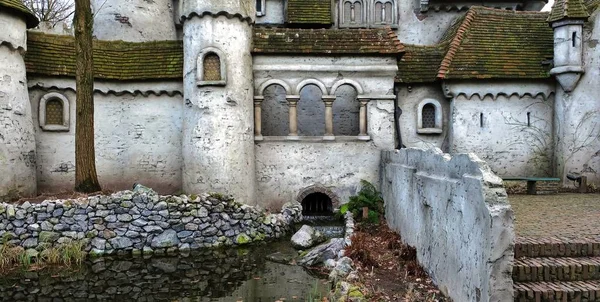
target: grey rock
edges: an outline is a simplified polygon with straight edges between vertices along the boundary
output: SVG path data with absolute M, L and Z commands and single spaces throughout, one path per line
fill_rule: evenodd
M 163 229 L 161 227 L 153 225 L 151 225 L 143 227 L 144 231 L 148 233 L 156 233 L 163 232 Z
M 181 239 L 184 238 L 191 236 L 194 233 L 191 231 L 182 231 L 178 233 L 177 232 L 177 237 Z
M 25 240 L 22 245 L 25 249 L 33 248 L 37 247 L 38 243 L 38 238 L 37 238 L 33 237 L 35 238 L 30 238 Z
M 117 219 L 116 215 L 111 215 L 107 216 L 103 219 L 107 222 L 116 222 L 117 220 Z
M 131 247 L 133 244 L 131 240 L 129 238 L 125 237 L 116 237 L 114 238 L 109 240 L 110 243 L 114 249 L 123 249 Z
M 340 251 L 343 250 L 344 242 L 343 238 L 335 238 L 327 242 L 316 247 L 298 261 L 298 264 L 304 266 L 313 266 L 324 263 L 329 259 L 335 259 Z
M 67 230 L 69 229 L 69 225 L 65 224 L 58 224 L 54 225 L 54 226 L 53 230 L 58 231 L 62 231 Z
M 162 233 L 156 236 L 152 239 L 151 246 L 153 248 L 167 248 L 175 246 L 178 246 L 180 242 L 176 232 L 173 230 L 167 230 Z
M 122 222 L 129 222 L 133 220 L 133 217 L 129 214 L 122 214 L 118 215 L 118 220 Z
M 217 234 L 219 230 L 216 228 L 211 226 L 206 229 L 202 231 L 202 235 L 207 236 L 213 236 Z
M 299 230 L 292 236 L 291 240 L 292 246 L 298 249 L 307 249 L 325 241 L 326 237 L 322 233 L 307 225 L 303 225 L 300 230 Z
M 24 210 L 17 210 L 15 214 L 15 218 L 21 220 L 25 219 L 26 217 L 26 211 Z
M 64 211 L 62 208 L 57 208 L 59 209 L 55 209 L 52 213 L 52 216 L 56 218 L 61 217 L 63 215 Z
M 54 225 L 51 223 L 47 221 L 43 221 L 41 224 L 41 229 L 44 231 L 49 231 L 53 230 Z
M 135 231 L 128 231 L 125 233 L 125 237 L 126 236 L 130 238 L 136 238 L 140 237 L 140 233 Z
M 153 210 L 158 211 L 160 211 L 164 210 L 168 208 L 168 204 L 166 202 L 162 201 L 158 203 L 153 207 Z

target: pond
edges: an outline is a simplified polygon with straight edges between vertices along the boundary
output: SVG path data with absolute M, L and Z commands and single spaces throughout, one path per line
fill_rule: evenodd
M 18 272 L 0 277 L 0 301 L 270 301 L 307 301 L 311 297 L 324 297 L 331 287 L 329 283 L 299 266 L 277 263 L 267 260 L 267 256 L 277 251 L 281 255 L 297 255 L 287 240 L 238 249 L 202 250 L 176 256 L 152 257 L 106 257 L 88 261 L 78 270 L 66 270 L 48 269 L 37 271 Z

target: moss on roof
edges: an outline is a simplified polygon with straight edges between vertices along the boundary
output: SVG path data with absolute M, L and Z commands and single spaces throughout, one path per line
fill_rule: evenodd
M 588 10 L 588 13 L 591 15 L 599 6 L 600 8 L 600 0 L 587 0 L 586 3 L 585 3 Z
M 438 78 L 445 79 L 470 79 L 474 78 L 487 79 L 527 79 L 548 78 L 550 65 L 542 63 L 553 58 L 553 32 L 546 22 L 548 14 L 540 12 L 519 12 L 477 7 L 472 7 L 467 13 L 457 31 L 441 64 L 438 74 Z
M 164 79 L 181 79 L 183 75 L 183 46 L 181 41 L 161 41 L 137 43 L 118 41 L 104 41 L 94 40 L 93 50 L 95 78 L 111 80 L 141 80 Z M 53 35 L 36 32 L 28 32 L 28 50 L 25 57 L 26 68 L 29 74 L 75 77 L 75 55 L 74 38 L 70 36 Z
M 315 24 L 328 25 L 332 24 L 332 5 L 330 0 L 287 0 L 287 23 L 292 24 Z
M 556 0 L 552 8 L 549 16 L 547 20 L 549 22 L 554 22 L 559 21 L 565 19 L 582 19 L 587 20 L 589 14 L 583 0 Z
M 405 52 L 401 59 L 398 62 L 398 72 L 396 78 L 396 82 L 403 83 L 429 83 L 437 80 L 437 75 L 440 64 L 447 51 L 448 43 L 442 43 L 442 44 L 431 46 L 409 45 L 405 44 Z
M 389 28 L 371 29 L 300 29 L 278 28 L 255 28 L 253 53 L 276 54 L 397 54 L 403 52 L 403 48 L 394 31 Z
M 35 15 L 25 6 L 21 0 L 0 0 L 0 6 L 16 13 L 24 15 L 26 19 L 28 28 L 36 27 L 39 23 L 39 21 Z

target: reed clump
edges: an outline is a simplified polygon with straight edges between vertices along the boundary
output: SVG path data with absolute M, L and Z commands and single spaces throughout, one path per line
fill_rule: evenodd
M 16 269 L 20 268 L 28 270 L 32 270 L 41 269 L 50 266 L 61 266 L 68 267 L 81 265 L 86 258 L 86 254 L 84 250 L 85 245 L 85 241 L 75 240 L 69 241 L 61 244 L 53 245 L 47 243 L 39 250 L 30 249 L 26 251 L 22 246 L 17 246 L 11 243 L 10 237 L 5 236 L 2 240 L 0 247 L 0 273 L 4 273 Z

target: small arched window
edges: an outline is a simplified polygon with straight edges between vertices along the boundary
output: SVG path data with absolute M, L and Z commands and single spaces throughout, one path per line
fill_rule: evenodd
M 54 93 L 49 93 L 43 96 L 40 100 L 38 115 L 40 126 L 44 131 L 70 131 L 69 105 L 69 101 L 63 94 L 52 92 Z
M 340 15 L 340 25 L 343 27 L 362 27 L 366 26 L 364 15 L 364 10 L 365 6 L 362 0 L 346 0 L 341 2 Z
M 226 86 L 226 63 L 224 54 L 219 49 L 212 47 L 208 47 L 200 52 L 197 61 L 197 86 Z
M 374 23 L 382 25 L 387 24 L 392 24 L 396 22 L 394 17 L 395 13 L 394 8 L 393 1 L 387 0 L 377 0 L 374 5 L 373 16 Z
M 437 100 L 431 99 L 425 99 L 418 105 L 417 110 L 417 133 L 422 134 L 439 134 L 443 132 L 442 125 L 443 121 L 442 114 L 442 109 L 441 105 Z

